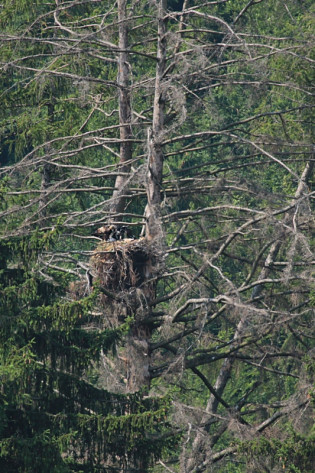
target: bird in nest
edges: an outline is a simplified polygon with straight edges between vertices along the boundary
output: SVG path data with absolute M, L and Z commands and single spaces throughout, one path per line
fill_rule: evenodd
M 105 225 L 97 229 L 96 230 L 92 235 L 102 239 L 102 240 L 110 242 L 119 241 L 123 240 L 127 238 L 133 238 L 132 234 L 129 228 L 125 226 L 123 226 L 111 224 L 112 225 Z

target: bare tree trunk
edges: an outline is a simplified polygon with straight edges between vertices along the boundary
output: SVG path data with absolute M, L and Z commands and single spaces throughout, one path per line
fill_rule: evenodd
M 152 129 L 148 129 L 148 162 L 147 185 L 147 197 L 148 201 L 146 209 L 146 235 L 148 239 L 162 238 L 162 230 L 160 222 L 161 186 L 162 180 L 163 166 L 164 154 L 163 156 L 162 142 L 164 127 L 165 91 L 163 84 L 164 75 L 166 67 L 166 19 L 164 18 L 167 1 L 165 0 L 158 1 L 158 25 L 157 60 L 155 83 L 155 91 L 153 107 L 153 118 Z
M 130 139 L 132 135 L 131 122 L 131 107 L 129 83 L 130 67 L 128 60 L 128 31 L 126 5 L 127 0 L 118 0 L 119 41 L 118 75 L 119 95 L 119 104 L 120 142 L 120 155 L 119 170 L 122 174 L 117 176 L 115 184 L 115 189 L 113 193 L 111 209 L 112 213 L 120 213 L 124 211 L 126 204 L 126 193 L 128 193 L 128 175 L 131 166 L 130 164 L 132 156 L 132 145 Z
M 127 385 L 128 392 L 136 392 L 142 389 L 149 389 L 150 385 L 150 379 L 149 366 L 150 362 L 149 345 L 149 341 L 151 334 L 149 330 L 141 323 L 135 325 L 131 330 L 127 343 L 127 358 L 128 362 Z
M 162 237 L 162 228 L 160 222 L 161 189 L 163 166 L 163 154 L 162 143 L 164 124 L 165 93 L 163 87 L 163 82 L 166 64 L 166 22 L 165 17 L 166 0 L 160 0 L 158 3 L 158 28 L 157 51 L 157 61 L 155 83 L 155 91 L 153 109 L 153 118 L 152 127 L 148 131 L 148 152 L 147 195 L 146 217 L 147 221 L 146 228 L 146 236 L 148 240 L 155 240 Z M 150 330 L 146 324 L 145 319 L 140 315 L 130 335 L 127 348 L 128 352 L 128 391 L 134 392 L 150 385 L 149 366 L 150 362 L 149 341 L 151 334 Z M 154 274 L 155 268 L 148 259 L 146 263 L 145 278 L 149 285 L 149 290 L 143 289 L 142 296 L 146 302 L 155 297 L 155 282 L 148 282 L 154 279 Z
M 163 164 L 162 135 L 164 123 L 164 95 L 162 84 L 166 61 L 165 28 L 164 12 L 166 7 L 166 0 L 160 0 L 158 7 L 158 24 L 157 61 L 153 110 L 153 122 L 148 134 L 148 154 L 147 197 L 148 201 L 147 210 L 147 223 L 146 236 L 151 239 L 161 234 L 161 228 L 159 224 L 159 217 L 161 198 L 161 188 Z M 126 5 L 126 0 L 118 0 L 119 34 L 119 65 L 118 82 L 120 87 L 119 98 L 120 140 L 121 138 L 119 171 L 124 174 L 117 177 L 113 194 L 111 210 L 114 213 L 120 213 L 125 210 L 126 200 L 126 194 L 128 190 L 128 174 L 130 170 L 130 163 L 132 156 L 132 146 L 130 140 L 132 135 L 131 122 L 131 110 L 129 84 L 128 45 L 128 35 Z M 150 383 L 149 366 L 150 362 L 149 343 L 151 333 L 143 317 L 140 300 L 136 304 L 134 309 L 136 320 L 131 330 L 126 347 L 127 371 L 127 392 L 136 392 L 142 389 L 149 389 Z M 154 297 L 154 287 L 151 294 L 145 292 L 145 286 L 141 290 L 144 301 Z M 146 276 L 148 282 L 152 277 L 152 268 L 147 260 L 148 269 Z M 138 465 L 139 471 L 143 471 L 142 466 Z
M 152 129 L 148 129 L 148 165 L 147 180 L 146 184 L 147 188 L 147 204 L 145 213 L 146 217 L 146 234 L 147 240 L 162 240 L 162 229 L 160 220 L 161 189 L 163 166 L 163 156 L 162 142 L 164 127 L 165 92 L 163 86 L 163 82 L 166 65 L 166 22 L 165 18 L 166 0 L 160 0 L 158 3 L 158 28 L 157 51 L 157 61 L 155 83 L 155 91 L 153 109 L 153 116 Z M 129 354 L 128 357 L 129 371 L 128 376 L 128 389 L 131 391 L 136 391 L 144 387 L 149 387 L 150 383 L 149 368 L 150 363 L 149 340 L 151 335 L 150 330 L 144 320 L 140 320 L 134 328 L 129 340 L 128 349 Z M 149 280 L 154 280 L 154 273 L 155 269 L 148 259 L 145 273 L 145 277 L 150 287 L 149 291 L 143 292 L 143 296 L 146 301 L 155 297 L 155 282 Z

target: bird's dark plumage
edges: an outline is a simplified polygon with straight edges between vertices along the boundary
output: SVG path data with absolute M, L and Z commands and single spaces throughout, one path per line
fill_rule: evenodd
M 100 238 L 106 241 L 116 241 L 123 240 L 126 238 L 133 238 L 131 231 L 125 226 L 121 226 L 112 224 L 113 225 L 105 225 L 97 229 L 92 235 Z

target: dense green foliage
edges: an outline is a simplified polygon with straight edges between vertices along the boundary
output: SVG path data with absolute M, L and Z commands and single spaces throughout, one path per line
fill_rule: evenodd
M 314 284 L 314 6 L 312 0 L 262 1 L 237 0 L 212 2 L 145 0 L 3 1 L 0 13 L 0 90 L 2 105 L 0 130 L 0 470 L 6 473 L 146 471 L 257 473 L 272 472 L 310 473 L 314 468 Z M 94 253 L 97 241 L 91 234 L 95 228 L 113 220 L 127 223 L 138 238 L 146 216 L 150 175 L 147 156 L 162 148 L 164 176 L 155 184 L 161 193 L 156 215 L 159 238 L 153 242 L 145 280 L 123 290 L 105 285 L 118 265 L 110 266 L 113 257 L 120 258 L 120 250 Z M 130 253 L 122 252 L 121 279 L 131 272 Z M 123 213 L 118 210 L 117 178 L 122 176 Z M 149 386 L 136 383 L 140 371 L 150 378 Z M 123 163 L 128 143 L 129 161 Z
M 314 437 L 306 438 L 293 432 L 285 441 L 275 438 L 268 440 L 264 437 L 260 440 L 256 440 L 244 443 L 244 447 L 240 446 L 240 451 L 248 455 L 249 454 L 255 461 L 261 457 L 267 456 L 270 458 L 271 468 L 278 464 L 284 471 L 295 473 L 310 471 L 312 471 L 315 459 L 314 456 Z M 259 459 L 255 466 L 256 471 L 264 471 L 259 468 Z
M 128 322 L 115 330 L 105 329 L 98 316 L 91 316 L 91 309 L 95 304 L 97 291 L 77 301 L 67 300 L 61 292 L 61 285 L 57 286 L 35 274 L 35 270 L 26 268 L 36 268 L 36 253 L 32 242 L 36 242 L 37 251 L 47 239 L 44 233 L 32 237 L 0 244 L 2 252 L 0 298 L 1 327 L 0 374 L 2 387 L 1 394 L 1 423 L 0 462 L 1 472 L 46 472 L 101 471 L 95 467 L 114 457 L 118 468 L 131 461 L 145 465 L 159 455 L 165 444 L 157 438 L 153 444 L 152 437 L 167 430 L 164 420 L 168 409 L 168 400 L 142 399 L 142 393 L 127 396 L 110 393 L 99 387 L 96 367 L 101 354 L 113 348 L 128 330 Z M 24 251 L 29 255 L 28 265 L 22 265 Z M 143 460 L 143 448 L 147 454 Z

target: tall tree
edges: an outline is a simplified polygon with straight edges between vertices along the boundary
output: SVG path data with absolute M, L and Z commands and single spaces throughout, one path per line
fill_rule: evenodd
M 14 4 L 6 2 L 2 11 L 1 58 L 2 67 L 1 88 L 5 109 L 1 122 L 2 184 L 1 234 L 4 241 L 21 237 L 37 241 L 55 235 L 47 249 L 44 243 L 36 247 L 36 265 L 29 271 L 54 288 L 62 276 L 72 279 L 72 304 L 95 296 L 95 305 L 87 307 L 87 317 L 98 316 L 102 327 L 121 334 L 121 344 L 116 343 L 116 357 L 107 355 L 101 345 L 96 349 L 102 363 L 95 366 L 103 386 L 116 392 L 145 391 L 146 396 L 169 394 L 172 404 L 172 431 L 183 440 L 171 452 L 169 465 L 166 454 L 155 469 L 165 471 L 178 468 L 183 472 L 232 471 L 311 471 L 313 458 L 306 460 L 312 442 L 313 322 L 312 254 L 314 141 L 312 125 L 313 107 L 313 13 L 312 1 L 234 1 L 191 2 L 131 0 L 112 3 L 102 0 L 83 2 L 23 2 L 22 15 L 14 15 Z M 145 221 L 145 237 L 126 241 L 96 243 L 90 232 L 96 225 L 115 220 L 134 228 L 135 237 Z M 148 470 L 148 464 L 129 457 L 125 468 Z M 146 430 L 137 439 L 151 443 Z M 159 430 L 153 437 L 163 443 L 164 433 Z M 85 284 L 92 275 L 94 290 Z M 69 350 L 79 345 L 69 338 Z
M 118 20 L 119 42 L 118 76 L 117 81 L 119 88 L 119 109 L 120 131 L 120 169 L 121 173 L 116 177 L 115 188 L 112 199 L 113 201 L 113 212 L 120 213 L 125 210 L 126 198 L 126 193 L 128 193 L 128 186 L 129 174 L 131 166 L 132 152 L 132 127 L 131 104 L 130 94 L 129 71 L 130 64 L 128 54 L 128 20 L 126 6 L 126 0 L 118 0 Z

